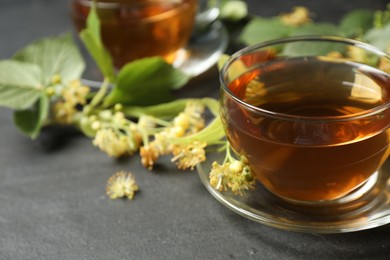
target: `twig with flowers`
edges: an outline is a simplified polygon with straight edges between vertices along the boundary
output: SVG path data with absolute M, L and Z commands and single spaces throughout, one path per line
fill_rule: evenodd
M 111 157 L 129 156 L 139 151 L 143 166 L 151 170 L 160 156 L 171 155 L 171 160 L 180 170 L 193 169 L 198 164 L 206 160 L 208 146 L 218 146 L 221 153 L 225 152 L 226 156 L 222 163 L 214 162 L 210 173 L 210 185 L 220 191 L 231 190 L 234 194 L 242 195 L 245 191 L 254 189 L 256 182 L 244 156 L 235 159 L 227 142 L 219 115 L 219 102 L 211 98 L 194 98 L 173 100 L 170 90 L 179 88 L 188 82 L 189 77 L 160 58 L 155 57 L 138 60 L 127 64 L 117 73 L 113 67 L 110 55 L 103 45 L 100 34 L 100 24 L 96 11 L 93 6 L 87 21 L 87 28 L 80 33 L 80 37 L 96 62 L 105 79 L 98 91 L 94 92 L 80 80 L 85 64 L 76 46 L 69 35 L 42 39 L 35 42 L 16 53 L 12 59 L 0 61 L 0 105 L 14 110 L 14 120 L 16 127 L 29 137 L 36 138 L 44 126 L 51 124 L 70 125 L 79 128 L 82 133 L 91 138 L 94 145 Z M 297 8 L 292 13 L 269 19 L 254 17 L 244 29 L 240 38 L 246 45 L 272 38 L 283 37 L 293 34 L 318 30 L 317 34 L 335 27 L 312 23 L 307 9 Z M 375 12 L 357 11 L 347 15 L 340 25 L 340 31 L 347 36 L 364 39 L 383 49 L 388 49 L 390 40 L 390 5 L 389 10 Z M 134 175 L 129 172 L 119 171 L 108 180 L 106 191 L 108 196 L 113 199 L 124 197 L 132 199 L 139 188 L 136 183 Z M 226 14 L 236 9 L 227 4 Z M 207 121 L 204 116 L 208 112 L 213 117 Z M 267 28 L 268 34 L 258 32 L 262 28 Z M 375 24 L 372 29 L 366 23 Z M 387 63 L 382 65 L 390 70 Z M 347 54 L 352 55 L 353 49 Z
M 91 88 L 83 84 L 81 78 L 85 65 L 79 52 L 70 35 L 42 39 L 34 42 L 16 53 L 12 59 L 0 61 L 0 105 L 14 109 L 14 121 L 17 128 L 33 139 L 38 136 L 42 127 L 51 124 L 75 126 L 85 135 L 91 138 L 94 145 L 111 157 L 130 156 L 139 151 L 142 163 L 146 168 L 151 170 L 160 156 L 171 155 L 173 163 L 181 170 L 192 169 L 206 159 L 206 150 L 208 146 L 221 145 L 226 147 L 225 135 L 219 116 L 219 102 L 211 98 L 194 98 L 173 100 L 170 90 L 178 88 L 188 83 L 189 77 L 160 58 L 155 57 L 132 61 L 116 73 L 110 55 L 103 45 L 100 34 L 100 23 L 94 5 L 87 19 L 87 27 L 80 33 L 80 37 L 105 78 L 97 92 L 91 91 Z M 109 178 L 106 189 L 107 195 L 112 199 L 124 197 L 132 199 L 139 188 L 132 173 L 121 171 Z M 211 114 L 211 119 L 206 122 L 205 113 Z

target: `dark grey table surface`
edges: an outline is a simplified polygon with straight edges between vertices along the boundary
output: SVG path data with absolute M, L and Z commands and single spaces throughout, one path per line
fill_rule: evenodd
M 295 233 L 275 229 L 248 220 L 227 209 L 213 198 L 203 186 L 196 172 L 178 172 L 168 162 L 158 166 L 158 171 L 150 172 L 142 168 L 138 157 L 119 161 L 112 160 L 92 146 L 90 140 L 72 132 L 53 130 L 45 131 L 38 140 L 32 141 L 18 133 L 13 125 L 11 111 L 0 107 L 0 259 L 390 259 L 390 225 L 370 230 L 346 234 L 326 235 Z M 53 0 L 2 0 L 0 11 L 0 58 L 5 59 L 26 44 L 39 37 L 54 35 L 71 30 L 71 23 L 68 16 L 67 1 Z M 335 0 L 319 1 L 285 1 L 281 0 L 265 1 L 252 0 L 248 2 L 251 13 L 268 16 L 288 11 L 294 5 L 306 5 L 316 14 L 316 21 L 337 21 L 348 10 L 361 7 L 375 9 L 383 8 L 387 1 L 362 0 L 346 1 Z M 135 174 L 141 190 L 133 201 L 119 200 L 108 200 L 104 191 L 107 179 L 117 170 L 130 170 Z M 204 96 L 218 94 L 217 70 L 213 69 L 207 73 L 193 80 L 179 95 Z

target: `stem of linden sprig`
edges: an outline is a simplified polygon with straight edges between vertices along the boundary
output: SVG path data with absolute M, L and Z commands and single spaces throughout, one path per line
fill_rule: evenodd
M 133 132 L 129 129 L 133 127 L 139 128 L 137 132 L 139 133 L 144 146 L 149 144 L 151 139 L 155 134 L 160 132 L 169 127 L 174 125 L 174 117 L 183 111 L 187 102 L 192 101 L 200 102 L 208 108 L 215 117 L 207 127 L 193 135 L 180 137 L 172 139 L 172 143 L 176 143 L 189 144 L 196 141 L 204 142 L 208 145 L 224 144 L 221 140 L 224 135 L 221 130 L 221 123 L 218 114 L 218 101 L 210 98 L 194 99 L 172 101 L 171 103 L 157 105 L 150 107 L 125 107 L 116 105 L 112 107 L 105 107 L 103 103 L 104 98 L 107 93 L 109 85 L 108 80 L 104 80 L 100 89 L 92 98 L 90 102 L 79 114 L 76 124 L 87 127 L 80 127 L 88 136 L 93 137 L 99 129 L 110 128 L 114 131 L 117 136 L 132 136 Z M 148 117 L 145 122 L 146 124 L 139 125 L 140 121 L 134 120 L 127 118 L 129 111 L 132 115 L 131 118 L 141 120 L 144 115 Z M 171 118 L 166 121 L 165 118 Z
M 93 109 L 102 101 L 107 92 L 109 86 L 109 82 L 108 79 L 105 78 L 99 90 L 93 97 L 90 103 L 84 107 L 83 112 L 86 115 L 90 114 Z
M 232 161 L 232 157 L 231 153 L 230 144 L 227 140 L 224 146 L 225 151 L 226 153 L 223 163 L 224 164 L 228 162 L 231 162 Z

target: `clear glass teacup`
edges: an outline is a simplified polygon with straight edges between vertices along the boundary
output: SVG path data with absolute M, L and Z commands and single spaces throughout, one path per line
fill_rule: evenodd
M 309 36 L 281 39 L 248 47 L 238 52 L 227 61 L 221 71 L 221 116 L 228 139 L 234 151 L 245 158 L 258 181 L 273 194 L 290 202 L 308 205 L 323 205 L 327 203 L 342 203 L 351 201 L 360 197 L 372 188 L 378 179 L 379 170 L 389 155 L 390 131 L 390 58 L 386 53 L 367 44 L 353 40 L 323 36 Z

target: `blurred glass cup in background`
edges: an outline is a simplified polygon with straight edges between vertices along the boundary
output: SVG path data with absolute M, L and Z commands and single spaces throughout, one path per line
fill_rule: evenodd
M 110 53 L 116 68 L 120 68 L 128 62 L 145 57 L 160 56 L 170 63 L 176 62 L 178 58 L 178 51 L 187 44 L 193 31 L 198 4 L 198 0 L 101 0 L 97 2 L 97 11 L 101 24 L 101 34 L 103 43 Z M 71 5 L 71 15 L 77 30 L 80 31 L 86 26 L 86 20 L 93 1 L 89 0 L 72 0 Z

